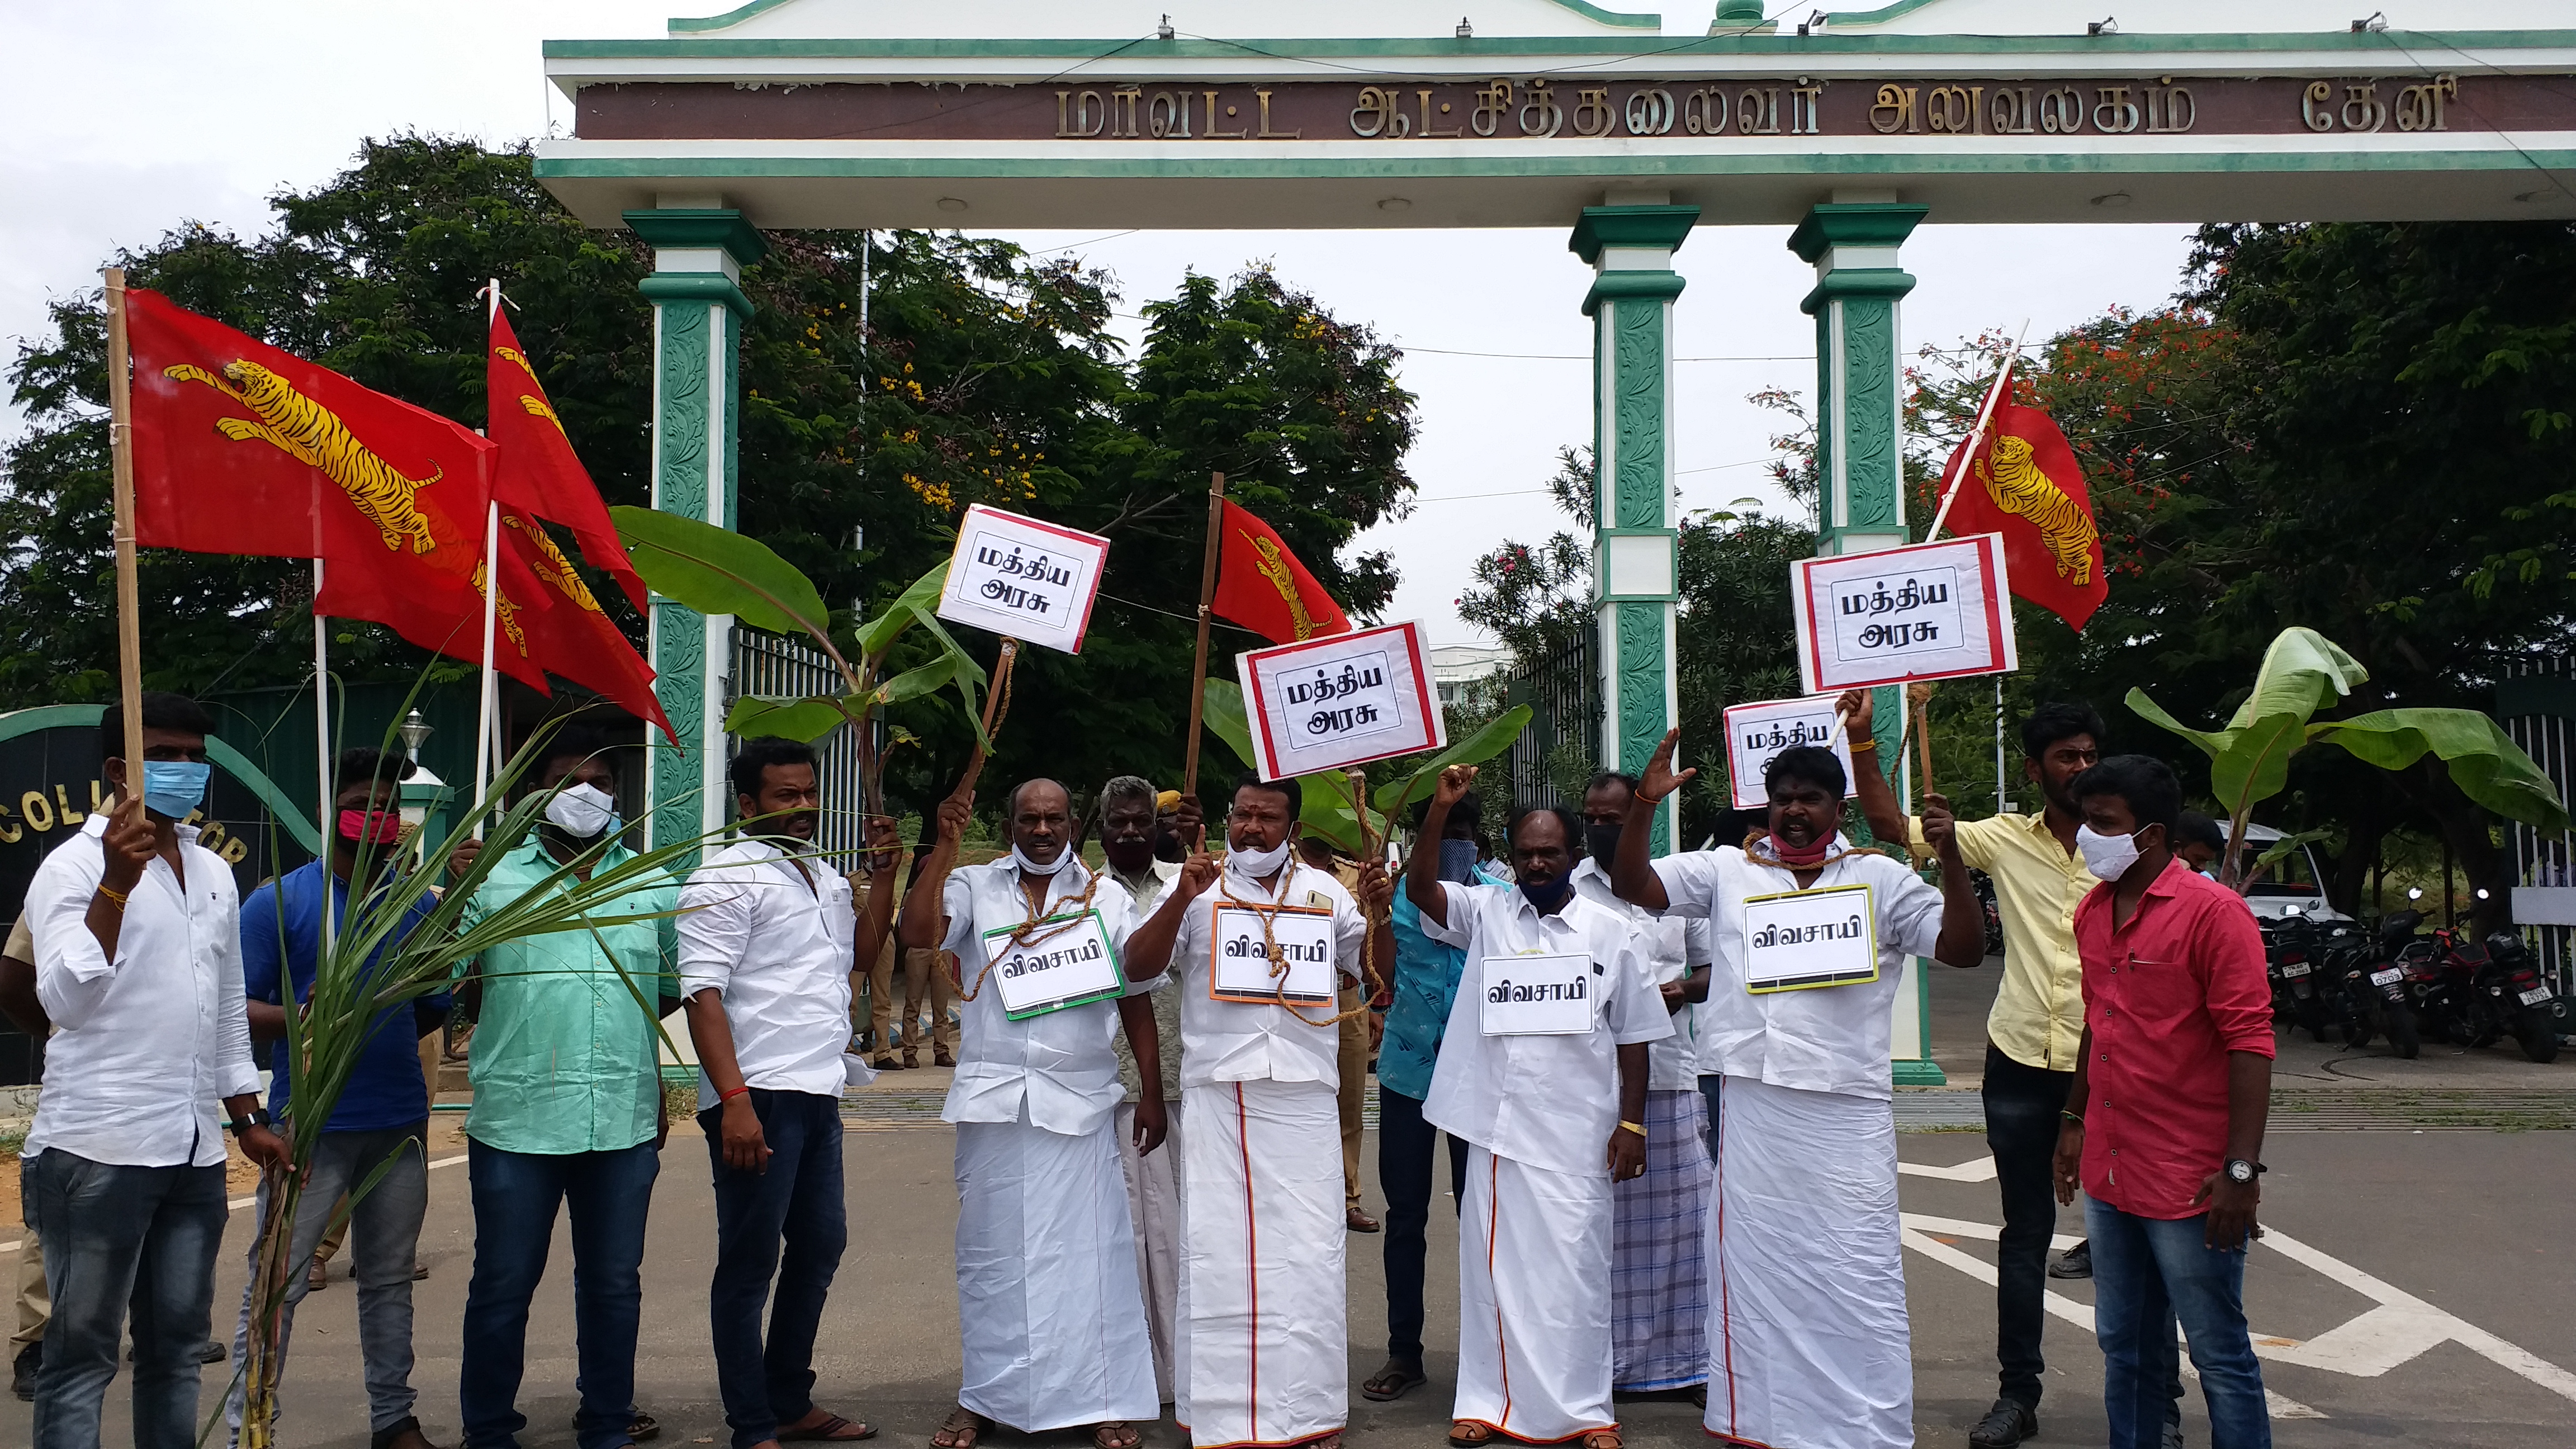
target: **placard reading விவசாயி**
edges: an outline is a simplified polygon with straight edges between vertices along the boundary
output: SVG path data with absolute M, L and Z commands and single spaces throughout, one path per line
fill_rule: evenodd
M 1250 1004 L 1328 1005 L 1335 1001 L 1334 922 L 1331 910 L 1257 907 L 1219 902 L 1212 913 L 1210 995 L 1213 1000 Z M 1274 975 L 1268 947 L 1274 942 L 1288 965 L 1284 978 Z M 1270 922 L 1265 936 L 1264 917 Z
M 1869 885 L 1861 883 L 1815 890 L 1787 892 L 1747 898 L 1744 905 L 1744 966 L 1746 990 L 1753 994 L 1867 983 L 1878 979 L 1873 892 Z
M 1864 554 L 1810 558 L 1792 564 L 1792 600 L 1803 688 L 1807 694 L 1834 694 L 1846 689 L 2010 671 L 2018 666 L 2009 588 L 1999 534 L 1983 534 Z
M 1260 776 L 1274 780 L 1440 748 L 1446 743 L 1444 723 L 1417 623 L 1403 623 L 1245 652 L 1237 660 Z
M 1829 746 L 1845 769 L 1847 798 L 1858 791 L 1846 730 L 1837 725 L 1835 706 L 1838 695 L 1821 695 L 1795 699 L 1749 703 L 1729 707 L 1722 713 L 1727 746 L 1732 805 L 1738 809 L 1758 809 L 1767 803 L 1763 775 L 1771 760 L 1788 747 Z
M 1117 996 L 1125 989 L 1123 970 L 1098 911 L 1084 911 L 1078 918 L 1059 916 L 1038 923 L 1034 928 L 1010 927 L 984 932 L 991 979 L 1007 1018 L 1018 1020 Z M 1014 944 L 1010 937 L 1025 931 L 1027 944 Z
M 957 537 L 936 616 L 1072 654 L 1079 652 L 1105 564 L 1109 539 L 976 504 L 960 520 Z
M 1591 1030 L 1601 975 L 1586 955 L 1521 954 L 1484 957 L 1480 1025 L 1485 1036 L 1582 1034 Z

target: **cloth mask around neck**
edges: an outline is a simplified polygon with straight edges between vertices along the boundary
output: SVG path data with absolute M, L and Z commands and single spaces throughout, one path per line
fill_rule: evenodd
M 1230 848 L 1224 862 L 1227 871 L 1254 881 L 1267 879 L 1281 869 L 1289 860 L 1290 846 L 1285 840 L 1269 850 Z
M 171 820 L 182 820 L 202 803 L 211 775 L 211 765 L 204 762 L 146 760 L 143 767 L 145 804 L 150 812 Z
M 2088 825 L 2079 825 L 2077 843 L 2089 871 L 2099 880 L 2110 882 L 2119 880 L 2142 854 L 2133 835 L 2108 835 L 2096 832 Z
M 545 813 L 547 820 L 573 838 L 585 840 L 595 838 L 615 821 L 614 798 L 585 781 L 560 790 L 548 803 Z
M 1015 843 L 1009 855 L 1017 869 L 1027 874 L 1042 877 L 1054 877 L 1074 858 L 1071 849 L 1061 849 L 1052 862 L 1043 864 L 1034 861 Z
M 1798 869 L 1806 869 L 1820 864 L 1835 844 L 1832 836 L 1817 840 L 1802 848 L 1792 848 L 1776 834 L 1765 837 L 1776 858 L 1784 865 Z

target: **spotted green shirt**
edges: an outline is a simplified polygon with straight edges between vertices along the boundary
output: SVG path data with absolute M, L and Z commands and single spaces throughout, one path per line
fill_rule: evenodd
M 481 1003 L 469 1053 L 473 1102 L 465 1130 L 475 1141 L 506 1151 L 541 1155 L 623 1150 L 654 1138 L 660 1121 L 659 1042 L 656 1020 L 643 1004 L 677 991 L 675 916 L 526 937 L 496 948 L 480 957 Z M 533 838 L 499 861 L 464 911 L 469 926 L 534 889 L 559 867 Z M 620 916 L 676 911 L 680 881 L 673 879 L 632 889 L 599 915 Z M 607 871 L 630 859 L 632 852 L 613 845 L 597 869 Z

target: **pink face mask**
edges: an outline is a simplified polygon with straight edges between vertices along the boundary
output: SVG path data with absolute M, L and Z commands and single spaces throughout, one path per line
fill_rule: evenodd
M 396 843 L 401 835 L 402 821 L 398 812 L 345 809 L 339 813 L 338 832 L 344 840 L 385 845 Z

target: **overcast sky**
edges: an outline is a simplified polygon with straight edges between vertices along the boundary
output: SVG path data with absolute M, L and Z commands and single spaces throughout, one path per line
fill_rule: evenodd
M 48 299 L 96 287 L 95 270 L 117 246 L 141 246 L 185 219 L 251 232 L 266 228 L 271 191 L 317 184 L 347 164 L 360 138 L 411 129 L 505 142 L 569 124 L 569 109 L 541 80 L 542 39 L 658 36 L 668 14 L 720 12 L 682 0 L 446 0 L 434 5 L 261 0 L 247 8 L 143 0 L 92 0 L 78 5 L 16 3 L 0 24 L 10 83 L 0 87 L 0 196 L 0 338 L 37 334 Z M 1123 313 L 1170 292 L 1185 268 L 1227 275 L 1256 260 L 1407 350 L 1402 380 L 1419 397 L 1420 441 L 1408 463 L 1421 492 L 1413 517 L 1364 534 L 1361 546 L 1393 549 L 1404 579 L 1391 618 L 1421 618 L 1436 642 L 1478 642 L 1453 611 L 1474 557 L 1510 537 L 1532 542 L 1564 524 L 1540 491 L 1560 445 L 1589 442 L 1587 271 L 1567 249 L 1565 231 L 1031 233 L 1016 237 L 1034 249 L 1073 248 L 1119 278 Z M 1768 385 L 1814 394 L 1813 323 L 1796 308 L 1814 276 L 1786 250 L 1783 228 L 1700 228 L 1675 260 L 1689 284 L 1677 310 L 1677 463 L 1685 508 L 1721 508 L 1750 497 L 1782 510 L 1762 467 L 1776 418 L 1744 400 Z M 1946 227 L 1930 224 L 1905 245 L 1903 264 L 1921 280 L 1902 312 L 1906 348 L 2030 322 L 2035 338 L 2118 305 L 2153 309 L 2174 292 L 2188 234 L 2177 226 Z M 1705 23 L 1706 4 L 1667 4 L 1668 31 Z

